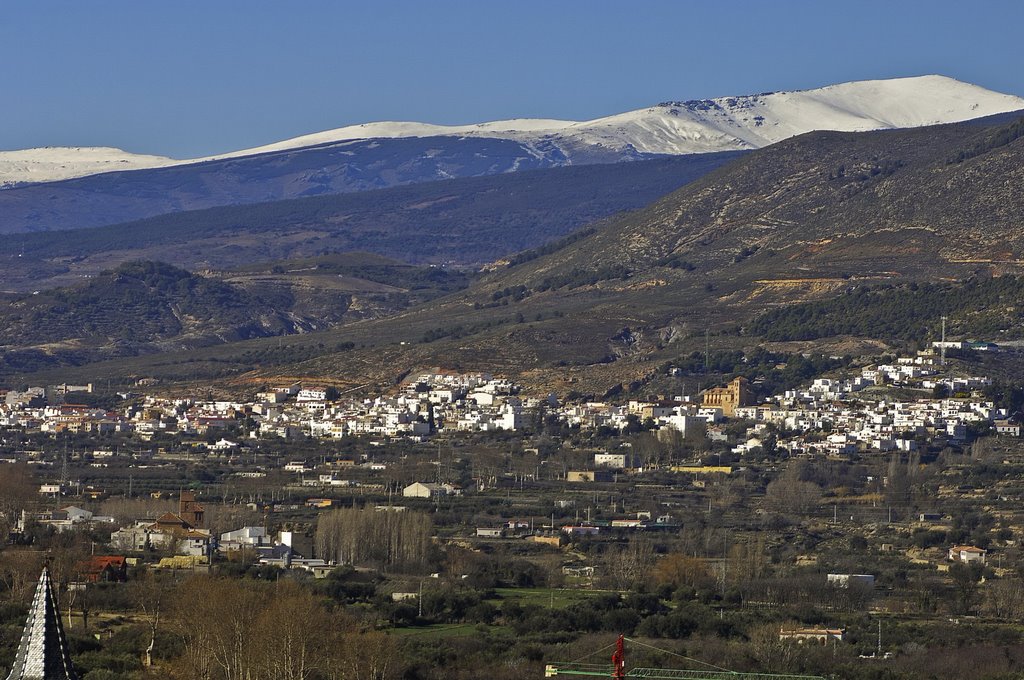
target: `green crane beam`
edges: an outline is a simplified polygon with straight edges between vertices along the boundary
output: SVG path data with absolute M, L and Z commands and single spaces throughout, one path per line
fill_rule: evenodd
M 655 680 L 826 680 L 820 676 L 760 673 L 748 673 L 712 670 L 660 669 L 639 667 L 631 669 L 625 674 L 625 678 L 641 678 Z M 614 673 L 614 666 L 574 663 L 558 663 L 546 665 L 544 677 L 549 678 L 566 675 L 612 678 Z

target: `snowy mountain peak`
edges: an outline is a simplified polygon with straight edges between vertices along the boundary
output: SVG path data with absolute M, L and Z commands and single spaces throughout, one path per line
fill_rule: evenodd
M 758 148 L 813 130 L 862 131 L 957 122 L 1004 112 L 1024 109 L 1024 99 L 991 91 L 941 75 L 849 82 L 806 91 L 775 92 L 680 102 L 664 102 L 652 107 L 582 122 L 535 119 L 519 119 L 460 126 L 449 126 L 402 122 L 380 122 L 344 127 L 228 155 L 237 156 L 359 139 L 448 136 L 470 136 L 507 138 L 530 143 L 544 141 L 579 149 L 591 146 L 656 154 L 682 154 Z
M 21 183 L 48 182 L 114 171 L 159 167 L 177 163 L 174 159 L 160 156 L 133 154 L 120 149 L 108 147 L 45 147 L 33 149 L 0 152 L 0 186 L 8 186 Z
M 912 127 L 955 122 L 1024 109 L 1024 99 L 992 91 L 939 74 L 914 77 L 850 82 L 804 91 L 774 92 L 700 100 L 662 102 L 655 106 L 588 121 L 518 119 L 454 126 L 407 122 L 377 122 L 349 126 L 222 155 L 181 161 L 155 156 L 136 155 L 110 148 L 38 149 L 0 153 L 0 186 L 17 183 L 50 181 L 119 170 L 160 167 L 247 156 L 370 139 L 421 137 L 468 137 L 512 139 L 530 148 L 558 149 L 570 163 L 596 150 L 631 157 L 641 154 L 691 154 L 759 148 L 813 130 L 858 131 Z
M 631 112 L 592 122 L 593 127 L 607 129 L 609 122 L 631 130 L 631 141 L 637 149 L 651 153 L 691 153 L 724 148 L 704 149 L 709 143 L 730 148 L 759 148 L 812 130 L 858 131 L 913 127 L 962 121 L 1005 112 L 1024 109 L 1024 99 L 991 91 L 944 76 L 931 75 L 911 78 L 849 82 L 812 90 L 780 92 L 681 102 L 666 102 L 646 110 Z

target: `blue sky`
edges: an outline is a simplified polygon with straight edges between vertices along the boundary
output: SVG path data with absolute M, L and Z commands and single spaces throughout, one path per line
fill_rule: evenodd
M 117 146 L 135 152 L 187 157 L 239 149 L 348 124 L 378 120 L 410 120 L 453 124 L 514 117 L 590 119 L 663 101 L 814 87 L 841 81 L 938 73 L 1024 97 L 1019 30 L 1024 24 L 1024 2 L 774 0 L 719 2 L 612 0 L 340 1 L 98 0 L 6 2 L 0 17 L 0 150 L 57 145 Z

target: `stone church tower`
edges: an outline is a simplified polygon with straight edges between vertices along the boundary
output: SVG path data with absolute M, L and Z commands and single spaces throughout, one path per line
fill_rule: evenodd
M 725 387 L 719 387 L 706 390 L 703 395 L 702 405 L 708 407 L 721 408 L 724 416 L 733 418 L 736 407 L 748 406 L 754 404 L 754 398 L 749 387 L 749 381 L 741 376 L 734 379 Z

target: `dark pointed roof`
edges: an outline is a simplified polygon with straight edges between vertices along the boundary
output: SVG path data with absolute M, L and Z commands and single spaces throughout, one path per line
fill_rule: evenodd
M 40 577 L 27 620 L 24 632 L 17 651 L 13 668 L 6 680 L 77 680 L 70 658 L 67 643 L 62 626 L 52 583 L 48 569 L 44 568 Z

